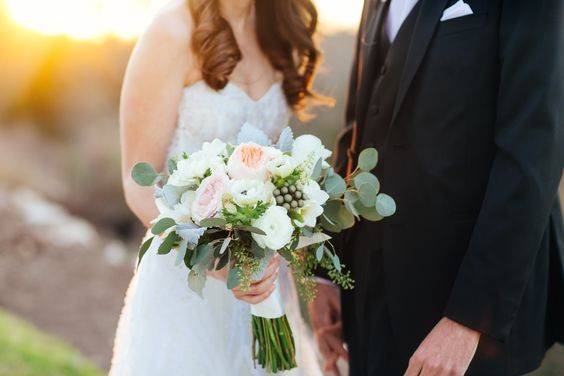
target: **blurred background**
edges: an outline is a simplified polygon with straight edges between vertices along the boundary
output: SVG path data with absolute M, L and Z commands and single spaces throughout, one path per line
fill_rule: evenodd
M 128 210 L 122 196 L 119 161 L 118 101 L 121 82 L 128 58 L 136 39 L 154 12 L 166 0 L 0 0 L 0 375 L 101 375 L 108 369 L 114 333 L 126 289 L 132 274 L 134 256 L 143 230 Z M 317 111 L 317 119 L 305 125 L 299 125 L 300 132 L 311 132 L 321 136 L 327 145 L 332 145 L 336 134 L 343 124 L 345 95 L 354 42 L 354 32 L 361 10 L 362 0 L 317 0 L 322 22 L 322 46 L 325 53 L 325 63 L 316 85 L 321 92 L 333 96 L 337 101 L 336 108 Z M 539 375 L 564 375 L 564 351 L 559 347 L 551 351 Z

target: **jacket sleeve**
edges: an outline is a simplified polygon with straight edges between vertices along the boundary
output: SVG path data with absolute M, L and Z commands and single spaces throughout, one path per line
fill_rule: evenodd
M 510 332 L 539 249 L 542 237 L 547 227 L 551 209 L 555 203 L 559 182 L 562 174 L 564 141 L 563 130 L 564 120 L 562 86 L 564 80 L 562 58 L 562 24 L 564 20 L 562 0 L 503 0 L 499 30 L 499 55 L 500 69 L 495 137 L 497 151 L 492 165 L 487 188 L 479 216 L 472 235 L 466 255 L 460 268 L 445 313 L 446 317 L 501 341 L 506 340 Z

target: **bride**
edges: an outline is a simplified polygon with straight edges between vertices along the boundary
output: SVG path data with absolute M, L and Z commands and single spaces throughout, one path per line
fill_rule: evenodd
M 183 151 L 191 152 L 200 148 L 203 142 L 217 138 L 233 142 L 244 123 L 252 124 L 274 140 L 292 115 L 303 116 L 308 104 L 321 99 L 310 88 L 319 59 L 319 52 L 313 40 L 317 22 L 316 9 L 310 0 L 173 0 L 156 17 L 136 47 L 128 67 L 122 94 L 121 118 L 124 188 L 128 206 L 146 226 L 158 215 L 150 189 L 138 187 L 129 177 L 131 167 L 140 160 L 163 167 L 168 156 Z M 255 282 L 249 291 L 227 290 L 224 275 L 214 274 L 208 280 L 202 299 L 187 287 L 188 270 L 183 265 L 175 266 L 174 255 L 157 255 L 154 241 L 130 284 L 118 327 L 110 375 L 118 376 L 135 375 L 260 375 L 266 373 L 252 364 L 251 348 L 250 303 L 257 303 L 268 297 L 274 288 L 273 282 L 279 274 L 286 302 L 286 310 L 295 336 L 298 368 L 284 374 L 293 375 L 321 375 L 311 339 L 303 323 L 293 282 L 284 264 L 278 260 L 271 262 L 263 279 Z

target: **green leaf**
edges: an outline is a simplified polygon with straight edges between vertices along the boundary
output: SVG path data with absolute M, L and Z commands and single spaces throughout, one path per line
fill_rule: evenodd
M 379 221 L 383 219 L 383 218 L 377 211 L 374 207 L 364 207 L 360 201 L 355 204 L 355 207 L 359 213 L 361 217 L 362 217 L 367 220 L 372 221 Z
M 154 238 L 155 237 L 151 237 L 145 241 L 141 246 L 139 250 L 138 260 L 137 267 L 140 264 L 143 257 L 150 247 Z
M 169 174 L 172 174 L 177 168 L 177 163 L 175 159 L 171 158 L 167 160 L 167 166 Z
M 228 158 L 230 156 L 231 156 L 235 149 L 235 148 L 232 144 L 227 144 L 226 146 L 226 150 Z
M 323 258 L 325 245 L 323 244 L 322 244 L 317 248 L 316 253 L 316 258 L 319 263 L 322 259 Z
M 284 259 L 290 263 L 294 261 L 293 258 L 292 252 L 286 247 L 281 249 L 277 251 Z
M 238 230 L 245 231 L 259 235 L 266 235 L 266 233 L 262 230 L 258 228 L 252 226 L 242 225 L 241 225 L 233 227 L 236 228 Z
M 343 229 L 347 229 L 352 227 L 353 225 L 354 227 L 355 219 L 351 212 L 347 210 L 345 206 L 341 205 L 338 212 L 339 220 L 340 227 Z
M 321 218 L 321 223 L 323 228 L 329 231 L 334 232 L 339 232 L 343 229 L 340 222 L 339 213 L 340 209 L 342 206 L 340 202 L 335 200 L 330 200 L 323 206 L 324 212 Z
M 221 218 L 206 218 L 202 220 L 201 220 L 199 224 L 203 227 L 210 227 L 225 228 L 227 222 L 225 219 Z
M 340 261 L 340 257 L 339 259 L 338 255 L 334 254 L 332 258 L 332 261 L 335 268 L 338 272 L 341 272 L 342 268 Z
M 377 192 L 374 186 L 367 183 L 363 183 L 359 188 L 359 194 L 360 200 L 365 207 L 371 207 L 375 205 L 376 203 Z
M 345 191 L 344 201 L 345 207 L 350 213 L 356 217 L 360 216 L 355 206 L 355 203 L 359 200 L 359 196 L 356 192 L 348 191 L 346 193 Z
M 315 244 L 322 243 L 326 241 L 331 239 L 331 236 L 328 235 L 321 232 L 318 232 L 313 234 L 309 237 L 301 236 L 299 237 L 299 241 L 295 248 L 296 249 L 301 249 Z
M 378 213 L 384 217 L 388 217 L 393 215 L 396 211 L 396 205 L 395 201 L 391 197 L 383 193 L 378 195 L 376 201 L 375 206 Z
M 227 237 L 223 242 L 220 249 L 219 253 L 220 255 L 224 254 L 224 253 L 229 245 L 232 239 L 231 237 Z
M 230 261 L 230 257 L 229 253 L 224 253 L 220 258 L 215 268 L 215 270 L 219 271 L 220 270 L 224 268 L 229 262 Z
M 209 243 L 208 244 L 204 244 L 200 245 L 196 248 L 191 261 L 193 265 L 202 265 L 207 266 L 208 262 L 211 258 L 212 255 L 213 257 L 213 252 L 212 248 Z
M 251 252 L 256 258 L 260 258 L 264 257 L 266 253 L 265 249 L 261 248 L 253 239 L 251 243 Z
M 177 266 L 181 264 L 185 257 L 187 251 L 188 243 L 186 240 L 181 240 L 177 248 L 177 256 L 175 262 L 175 266 Z
M 359 156 L 358 165 L 359 169 L 363 171 L 369 171 L 375 168 L 377 164 L 378 160 L 378 153 L 376 149 L 372 148 L 367 148 L 362 151 Z
M 323 160 L 320 158 L 315 165 L 312 172 L 311 177 L 312 180 L 317 181 L 320 179 L 322 172 L 322 170 Z
M 171 218 L 164 218 L 160 220 L 152 227 L 151 231 L 154 235 L 158 235 L 162 233 L 171 227 L 176 225 L 176 222 Z
M 240 269 L 238 268 L 231 268 L 228 273 L 227 280 L 227 287 L 230 291 L 231 290 L 236 287 L 240 284 L 239 273 L 240 275 Z
M 362 172 L 355 176 L 353 180 L 354 186 L 358 189 L 364 184 L 368 184 L 374 187 L 377 192 L 380 190 L 380 184 L 376 176 L 370 173 L 366 172 Z
M 346 189 L 346 183 L 344 179 L 339 175 L 335 174 L 325 180 L 325 190 L 329 195 L 329 196 L 333 198 L 337 198 L 341 197 L 344 193 Z
M 141 186 L 149 187 L 155 184 L 159 176 L 152 166 L 150 164 L 143 162 L 135 164 L 132 170 L 131 175 L 134 181 Z
M 195 269 L 191 269 L 188 275 L 188 284 L 191 290 L 192 290 L 198 294 L 199 296 L 203 298 L 203 289 L 205 286 L 206 279 L 206 275 L 205 272 L 200 272 L 195 270 Z
M 178 237 L 176 233 L 172 232 L 167 235 L 167 236 L 161 244 L 158 249 L 157 253 L 162 255 L 164 254 L 168 254 L 178 240 Z
M 278 149 L 283 152 L 290 152 L 292 149 L 294 140 L 293 133 L 292 129 L 289 127 L 285 127 L 287 128 L 284 128 L 280 135 L 277 145 L 277 149 Z

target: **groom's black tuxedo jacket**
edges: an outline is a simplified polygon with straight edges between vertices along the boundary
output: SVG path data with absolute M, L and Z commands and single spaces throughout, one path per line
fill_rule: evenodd
M 340 243 L 344 258 L 353 270 L 357 289 L 344 293 L 343 316 L 349 341 L 360 334 L 372 338 L 355 351 L 363 352 L 368 362 L 379 335 L 377 325 L 372 325 L 370 299 L 385 299 L 396 348 L 404 365 L 435 324 L 444 316 L 483 333 L 474 368 L 476 374 L 520 374 L 537 367 L 549 345 L 564 340 L 564 235 L 557 193 L 564 163 L 563 33 L 564 13 L 562 0 L 466 0 L 475 14 L 440 23 L 441 14 L 456 0 L 421 0 L 391 46 L 386 46 L 380 32 L 387 8 L 385 2 L 367 0 L 358 40 L 357 57 L 353 70 L 347 115 L 348 128 L 339 140 L 337 163 L 342 166 L 365 147 L 377 147 L 381 159 L 375 171 L 382 183 L 382 191 L 395 198 L 398 208 L 396 215 L 378 223 L 364 222 L 342 235 Z M 356 138 L 350 129 L 356 124 Z M 382 287 L 383 294 L 372 293 Z

